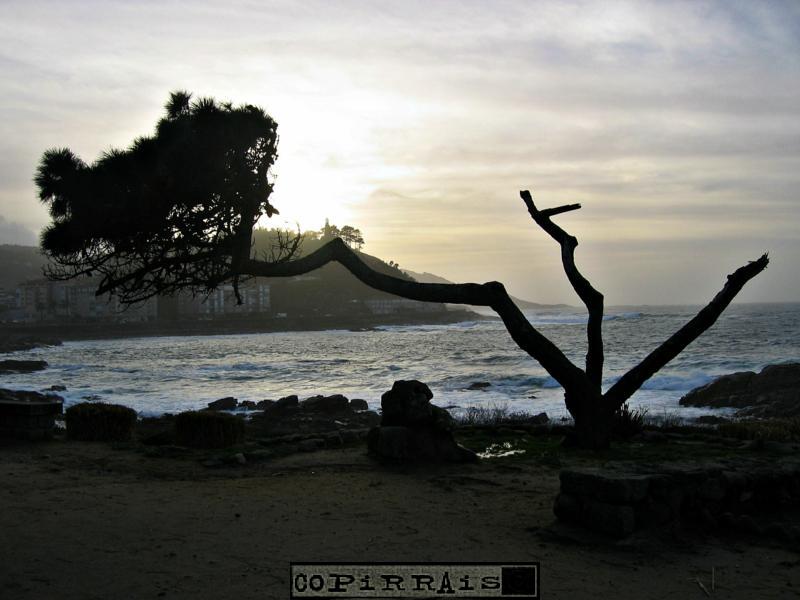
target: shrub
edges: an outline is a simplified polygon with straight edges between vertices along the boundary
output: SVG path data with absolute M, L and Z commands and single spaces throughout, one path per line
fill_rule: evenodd
M 612 435 L 617 438 L 626 440 L 643 431 L 645 418 L 648 410 L 641 408 L 631 410 L 628 404 L 624 403 L 617 411 L 614 415 L 612 423 Z
M 221 448 L 231 446 L 242 442 L 244 438 L 244 421 L 240 418 L 231 414 L 206 411 L 191 411 L 178 414 L 175 419 L 175 432 L 176 442 L 180 445 L 198 448 Z
M 81 403 L 69 407 L 65 413 L 65 419 L 68 437 L 75 440 L 92 441 L 129 441 L 132 437 L 137 418 L 137 414 L 133 409 L 120 405 L 104 403 Z

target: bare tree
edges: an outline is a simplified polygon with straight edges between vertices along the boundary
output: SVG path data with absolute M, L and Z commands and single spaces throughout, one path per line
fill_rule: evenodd
M 249 106 L 237 108 L 205 99 L 191 104 L 189 94 L 175 93 L 167 106 L 167 116 L 159 122 L 156 137 L 139 139 L 129 150 L 109 154 L 90 167 L 66 150 L 46 151 L 36 177 L 41 199 L 49 205 L 53 223 L 42 238 L 43 249 L 58 266 L 51 276 L 72 277 L 95 272 L 102 277 L 96 294 L 115 293 L 124 304 L 183 289 L 211 290 L 231 280 L 235 286 L 242 278 L 297 276 L 337 261 L 362 282 L 378 290 L 414 300 L 490 307 L 498 314 L 515 343 L 537 361 L 564 389 L 566 406 L 575 421 L 575 442 L 583 447 L 602 448 L 609 444 L 612 415 L 654 374 L 709 328 L 748 281 L 767 267 L 767 254 L 731 273 L 721 290 L 698 314 L 603 393 L 603 297 L 576 268 L 574 255 L 578 240 L 552 221 L 554 216 L 581 208 L 578 204 L 539 210 L 527 190 L 520 194 L 533 221 L 560 245 L 563 268 L 568 279 L 588 311 L 588 348 L 584 369 L 572 363 L 562 351 L 528 321 L 499 282 L 452 284 L 424 284 L 387 275 L 370 268 L 341 238 L 334 238 L 313 253 L 293 260 L 299 243 L 285 241 L 276 261 L 252 257 L 252 230 L 259 217 L 277 213 L 268 200 L 273 187 L 266 177 L 275 158 L 276 125 L 262 110 Z

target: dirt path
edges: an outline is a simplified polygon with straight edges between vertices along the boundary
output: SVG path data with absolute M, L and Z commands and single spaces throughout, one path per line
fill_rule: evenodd
M 553 527 L 552 502 L 558 484 L 557 471 L 529 463 L 491 463 L 450 468 L 387 468 L 372 463 L 361 449 L 332 450 L 294 456 L 264 464 L 206 470 L 195 461 L 148 457 L 129 451 L 114 451 L 105 445 L 58 442 L 0 448 L 0 597 L 13 599 L 200 598 L 272 599 L 288 597 L 288 561 L 540 561 L 542 598 L 706 598 L 694 578 L 699 577 L 710 591 L 711 568 L 715 566 L 716 588 L 712 598 L 800 598 L 800 555 L 783 548 L 709 539 L 642 538 L 620 544 Z

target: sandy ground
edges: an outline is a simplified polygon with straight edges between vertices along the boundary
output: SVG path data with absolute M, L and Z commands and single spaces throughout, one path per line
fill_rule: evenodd
M 486 461 L 480 464 L 452 467 L 402 468 L 376 465 L 360 448 L 321 451 L 254 465 L 207 469 L 192 459 L 149 458 L 133 451 L 115 450 L 104 444 L 55 441 L 41 444 L 18 444 L 0 448 L 0 599 L 204 598 L 273 599 L 289 597 L 289 561 L 541 561 L 541 598 L 706 598 L 694 578 L 699 577 L 714 598 L 800 598 L 800 555 L 765 541 L 710 538 L 687 534 L 648 535 L 621 543 L 593 537 L 556 525 L 551 509 L 558 482 L 558 471 L 531 463 Z M 710 591 L 711 567 L 715 568 L 716 590 Z

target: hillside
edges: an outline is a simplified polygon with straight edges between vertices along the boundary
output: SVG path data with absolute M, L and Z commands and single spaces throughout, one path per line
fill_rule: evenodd
M 0 287 L 9 290 L 15 289 L 18 284 L 24 281 L 42 277 L 42 270 L 47 261 L 37 246 L 6 245 L 0 245 Z
M 544 310 L 562 308 L 568 308 L 570 305 L 562 304 L 543 304 L 520 299 L 511 295 L 512 301 L 522 310 Z M 438 283 L 449 284 L 453 282 L 434 274 L 426 272 L 419 273 L 405 269 L 405 273 L 420 283 Z

